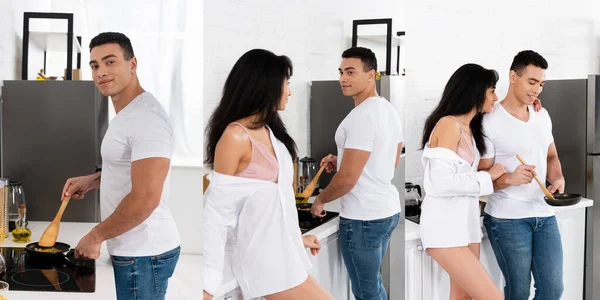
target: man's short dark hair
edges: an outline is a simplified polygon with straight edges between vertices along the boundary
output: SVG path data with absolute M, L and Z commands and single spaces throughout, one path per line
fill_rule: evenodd
M 90 51 L 95 47 L 100 46 L 105 44 L 114 43 L 118 44 L 123 50 L 125 60 L 128 60 L 135 56 L 130 40 L 127 36 L 122 33 L 116 32 L 104 32 L 99 34 L 91 40 L 89 45 Z
M 542 56 L 536 52 L 531 50 L 525 50 L 520 52 L 515 56 L 511 65 L 510 70 L 515 71 L 519 77 L 522 75 L 524 70 L 528 65 L 532 65 L 540 68 L 544 70 L 548 69 L 548 64 L 546 60 Z
M 342 53 L 342 58 L 359 58 L 363 64 L 364 70 L 366 72 L 373 70 L 377 71 L 377 60 L 375 55 L 370 49 L 362 47 L 354 47 L 346 50 Z

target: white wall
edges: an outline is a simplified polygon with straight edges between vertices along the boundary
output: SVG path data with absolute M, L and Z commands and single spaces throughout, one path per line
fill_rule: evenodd
M 50 8 L 51 0 L 29 0 L 25 1 L 5 0 L 0 0 L 0 86 L 2 86 L 2 81 L 7 80 L 16 80 L 21 78 L 21 74 L 23 25 L 23 13 L 34 11 L 45 11 Z M 36 75 L 40 68 L 38 66 L 43 65 L 43 52 L 38 48 L 30 44 L 29 53 L 30 60 L 29 73 L 34 72 Z M 38 22 L 31 21 L 30 24 L 30 31 L 40 30 L 46 24 L 42 21 Z
M 472 62 L 481 64 L 485 67 L 496 69 L 500 75 L 497 93 L 501 101 L 506 93 L 508 72 L 512 59 L 520 50 L 531 49 L 537 51 L 549 61 L 547 79 L 570 78 L 582 78 L 592 73 L 599 73 L 599 51 L 600 40 L 598 6 L 593 0 L 551 1 L 538 0 L 526 2 L 513 0 L 498 2 L 466 0 L 460 1 L 428 0 L 430 1 L 407 1 L 406 6 L 406 60 L 405 125 L 407 157 L 406 166 L 406 180 L 422 183 L 423 170 L 420 161 L 421 151 L 418 150 L 425 119 L 438 102 L 445 84 L 453 72 L 464 63 Z M 540 97 L 543 101 L 543 92 Z
M 308 102 L 309 82 L 313 80 L 337 80 L 341 53 L 351 46 L 352 21 L 356 19 L 393 18 L 393 33 L 402 30 L 403 19 L 398 8 L 401 3 L 393 0 L 379 1 L 371 3 L 357 0 L 344 1 L 340 0 L 330 1 L 309 0 L 303 1 L 205 1 L 204 12 L 205 39 L 204 50 L 205 55 L 204 64 L 204 119 L 205 125 L 219 100 L 225 79 L 233 65 L 242 54 L 253 48 L 264 48 L 279 55 L 283 54 L 290 57 L 294 65 L 294 74 L 290 81 L 292 93 L 286 111 L 281 113 L 289 132 L 298 145 L 300 158 L 308 152 Z M 378 63 L 383 67 L 385 62 L 385 57 L 379 56 Z M 385 35 L 385 27 L 381 26 L 377 32 Z

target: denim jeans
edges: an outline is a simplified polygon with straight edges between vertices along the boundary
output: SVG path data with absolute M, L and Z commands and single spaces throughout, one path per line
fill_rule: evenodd
M 112 261 L 114 272 L 117 297 L 118 300 L 163 300 L 165 297 L 169 279 L 173 274 L 180 255 L 180 246 L 176 248 L 156 256 L 134 257 L 112 256 Z
M 352 292 L 356 300 L 387 300 L 387 295 L 384 288 L 380 270 L 381 264 L 387 250 L 391 234 L 396 227 L 399 221 L 400 214 L 396 214 L 391 217 L 369 221 L 353 220 L 340 217 L 340 231 L 339 235 L 342 255 L 351 281 L 352 288 Z
M 498 263 L 506 282 L 504 289 L 505 300 L 527 300 L 530 294 L 531 274 L 533 274 L 536 300 L 559 300 L 563 292 L 563 256 L 561 238 L 555 216 L 549 217 L 514 219 L 504 219 L 496 218 L 486 214 L 484 218 L 484 224 L 492 247 Z

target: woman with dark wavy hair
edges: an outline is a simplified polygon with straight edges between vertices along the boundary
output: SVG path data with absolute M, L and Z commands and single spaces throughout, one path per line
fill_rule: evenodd
M 305 247 L 309 247 L 314 256 L 318 252 L 319 244 L 315 236 L 302 237 L 299 226 L 293 184 L 293 158 L 297 157 L 295 142 L 288 133 L 277 111 L 284 110 L 291 94 L 288 85 L 293 70 L 291 60 L 285 56 L 278 56 L 267 50 L 255 49 L 246 53 L 236 62 L 225 83 L 221 100 L 208 122 L 207 129 L 206 164 L 213 170 L 205 199 L 204 215 L 203 288 L 204 299 L 212 299 L 222 282 L 227 235 L 231 232 L 233 248 L 231 259 L 232 270 L 245 299 L 264 297 L 269 300 L 290 299 L 333 299 L 307 272 L 311 268 Z
M 497 164 L 487 171 L 477 171 L 480 158 L 486 149 L 482 127 L 482 115 L 492 111 L 497 98 L 495 91 L 498 75 L 496 71 L 486 69 L 476 64 L 465 64 L 455 71 L 446 85 L 438 105 L 426 120 L 422 139 L 423 153 L 422 161 L 425 169 L 424 178 L 424 187 L 426 194 L 421 207 L 420 230 L 423 246 L 429 255 L 446 270 L 450 277 L 450 299 L 503 299 L 503 296 L 479 261 L 480 246 L 482 235 L 479 218 L 479 197 L 491 194 L 493 190 L 493 181 L 506 172 L 503 166 Z

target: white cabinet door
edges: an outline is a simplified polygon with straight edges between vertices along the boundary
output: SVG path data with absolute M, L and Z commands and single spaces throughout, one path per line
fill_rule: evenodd
M 312 267 L 309 274 L 314 277 L 335 299 L 348 299 L 348 277 L 341 253 L 338 234 L 337 232 L 320 241 L 321 249 L 316 256 L 313 256 L 308 249 L 307 251 L 311 261 Z
M 425 255 L 420 239 L 406 242 L 405 250 L 405 300 L 423 300 L 423 255 Z
M 584 262 L 585 240 L 585 209 L 577 209 L 569 211 L 557 213 L 556 216 L 561 236 L 563 251 L 563 279 L 564 291 L 561 299 L 582 299 L 583 291 Z
M 445 300 L 449 299 L 450 291 L 450 282 L 449 277 L 445 270 L 430 256 L 423 252 L 422 258 L 423 260 L 423 299 L 434 300 Z

